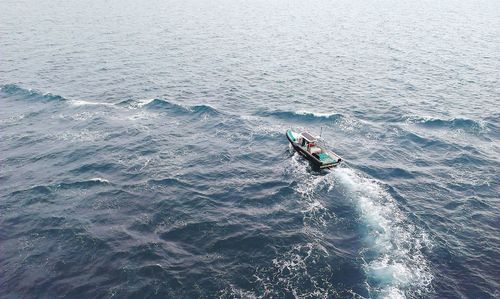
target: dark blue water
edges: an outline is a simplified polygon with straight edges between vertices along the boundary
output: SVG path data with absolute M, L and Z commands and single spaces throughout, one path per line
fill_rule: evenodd
M 500 157 L 500 52 L 499 1 L 242 1 L 45 1 L 3 0 L 0 9 L 0 298 L 481 298 L 499 298 L 500 285 Z M 321 126 L 323 140 L 347 161 L 342 167 L 319 173 L 290 149 L 284 131 L 290 127 L 319 133 Z

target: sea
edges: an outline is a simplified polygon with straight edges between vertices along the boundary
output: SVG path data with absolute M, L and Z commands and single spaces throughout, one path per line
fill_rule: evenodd
M 0 0 L 0 298 L 500 298 L 500 1 L 494 0 L 150 0 Z M 344 159 L 340 167 L 319 171 L 291 148 L 284 132 L 289 128 L 313 133 Z

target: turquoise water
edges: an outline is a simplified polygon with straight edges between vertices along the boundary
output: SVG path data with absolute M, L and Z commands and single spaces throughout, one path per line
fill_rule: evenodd
M 500 151 L 499 28 L 500 7 L 497 1 L 287 1 L 6 1 L 0 2 L 0 131 L 0 297 L 5 298 L 294 298 L 494 298 L 499 296 L 500 221 L 499 188 Z M 319 173 L 290 148 L 284 132 L 290 127 L 319 133 L 321 126 L 324 142 L 347 161 L 342 167 Z

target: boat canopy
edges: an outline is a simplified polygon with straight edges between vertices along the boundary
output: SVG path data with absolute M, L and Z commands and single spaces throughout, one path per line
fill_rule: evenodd
M 309 143 L 315 142 L 316 140 L 316 138 L 309 133 L 307 132 L 305 132 L 301 134 L 304 139 Z

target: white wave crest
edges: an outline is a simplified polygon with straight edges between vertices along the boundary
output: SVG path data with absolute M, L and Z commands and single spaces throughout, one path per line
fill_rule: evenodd
M 338 115 L 337 113 L 332 113 L 318 112 L 314 112 L 303 110 L 299 110 L 293 113 L 300 115 L 311 115 L 317 117 L 327 118 L 332 117 Z
M 103 178 L 95 177 L 97 178 L 93 178 L 88 181 L 103 183 L 106 184 L 109 184 L 109 180 Z
M 131 109 L 136 109 L 144 107 L 144 106 L 149 104 L 153 102 L 156 99 L 141 99 L 130 102 L 126 107 L 126 108 Z
M 75 106 L 93 105 L 96 106 L 96 105 L 105 106 L 114 106 L 114 104 L 101 102 L 92 102 L 81 100 L 71 100 L 70 103 Z

